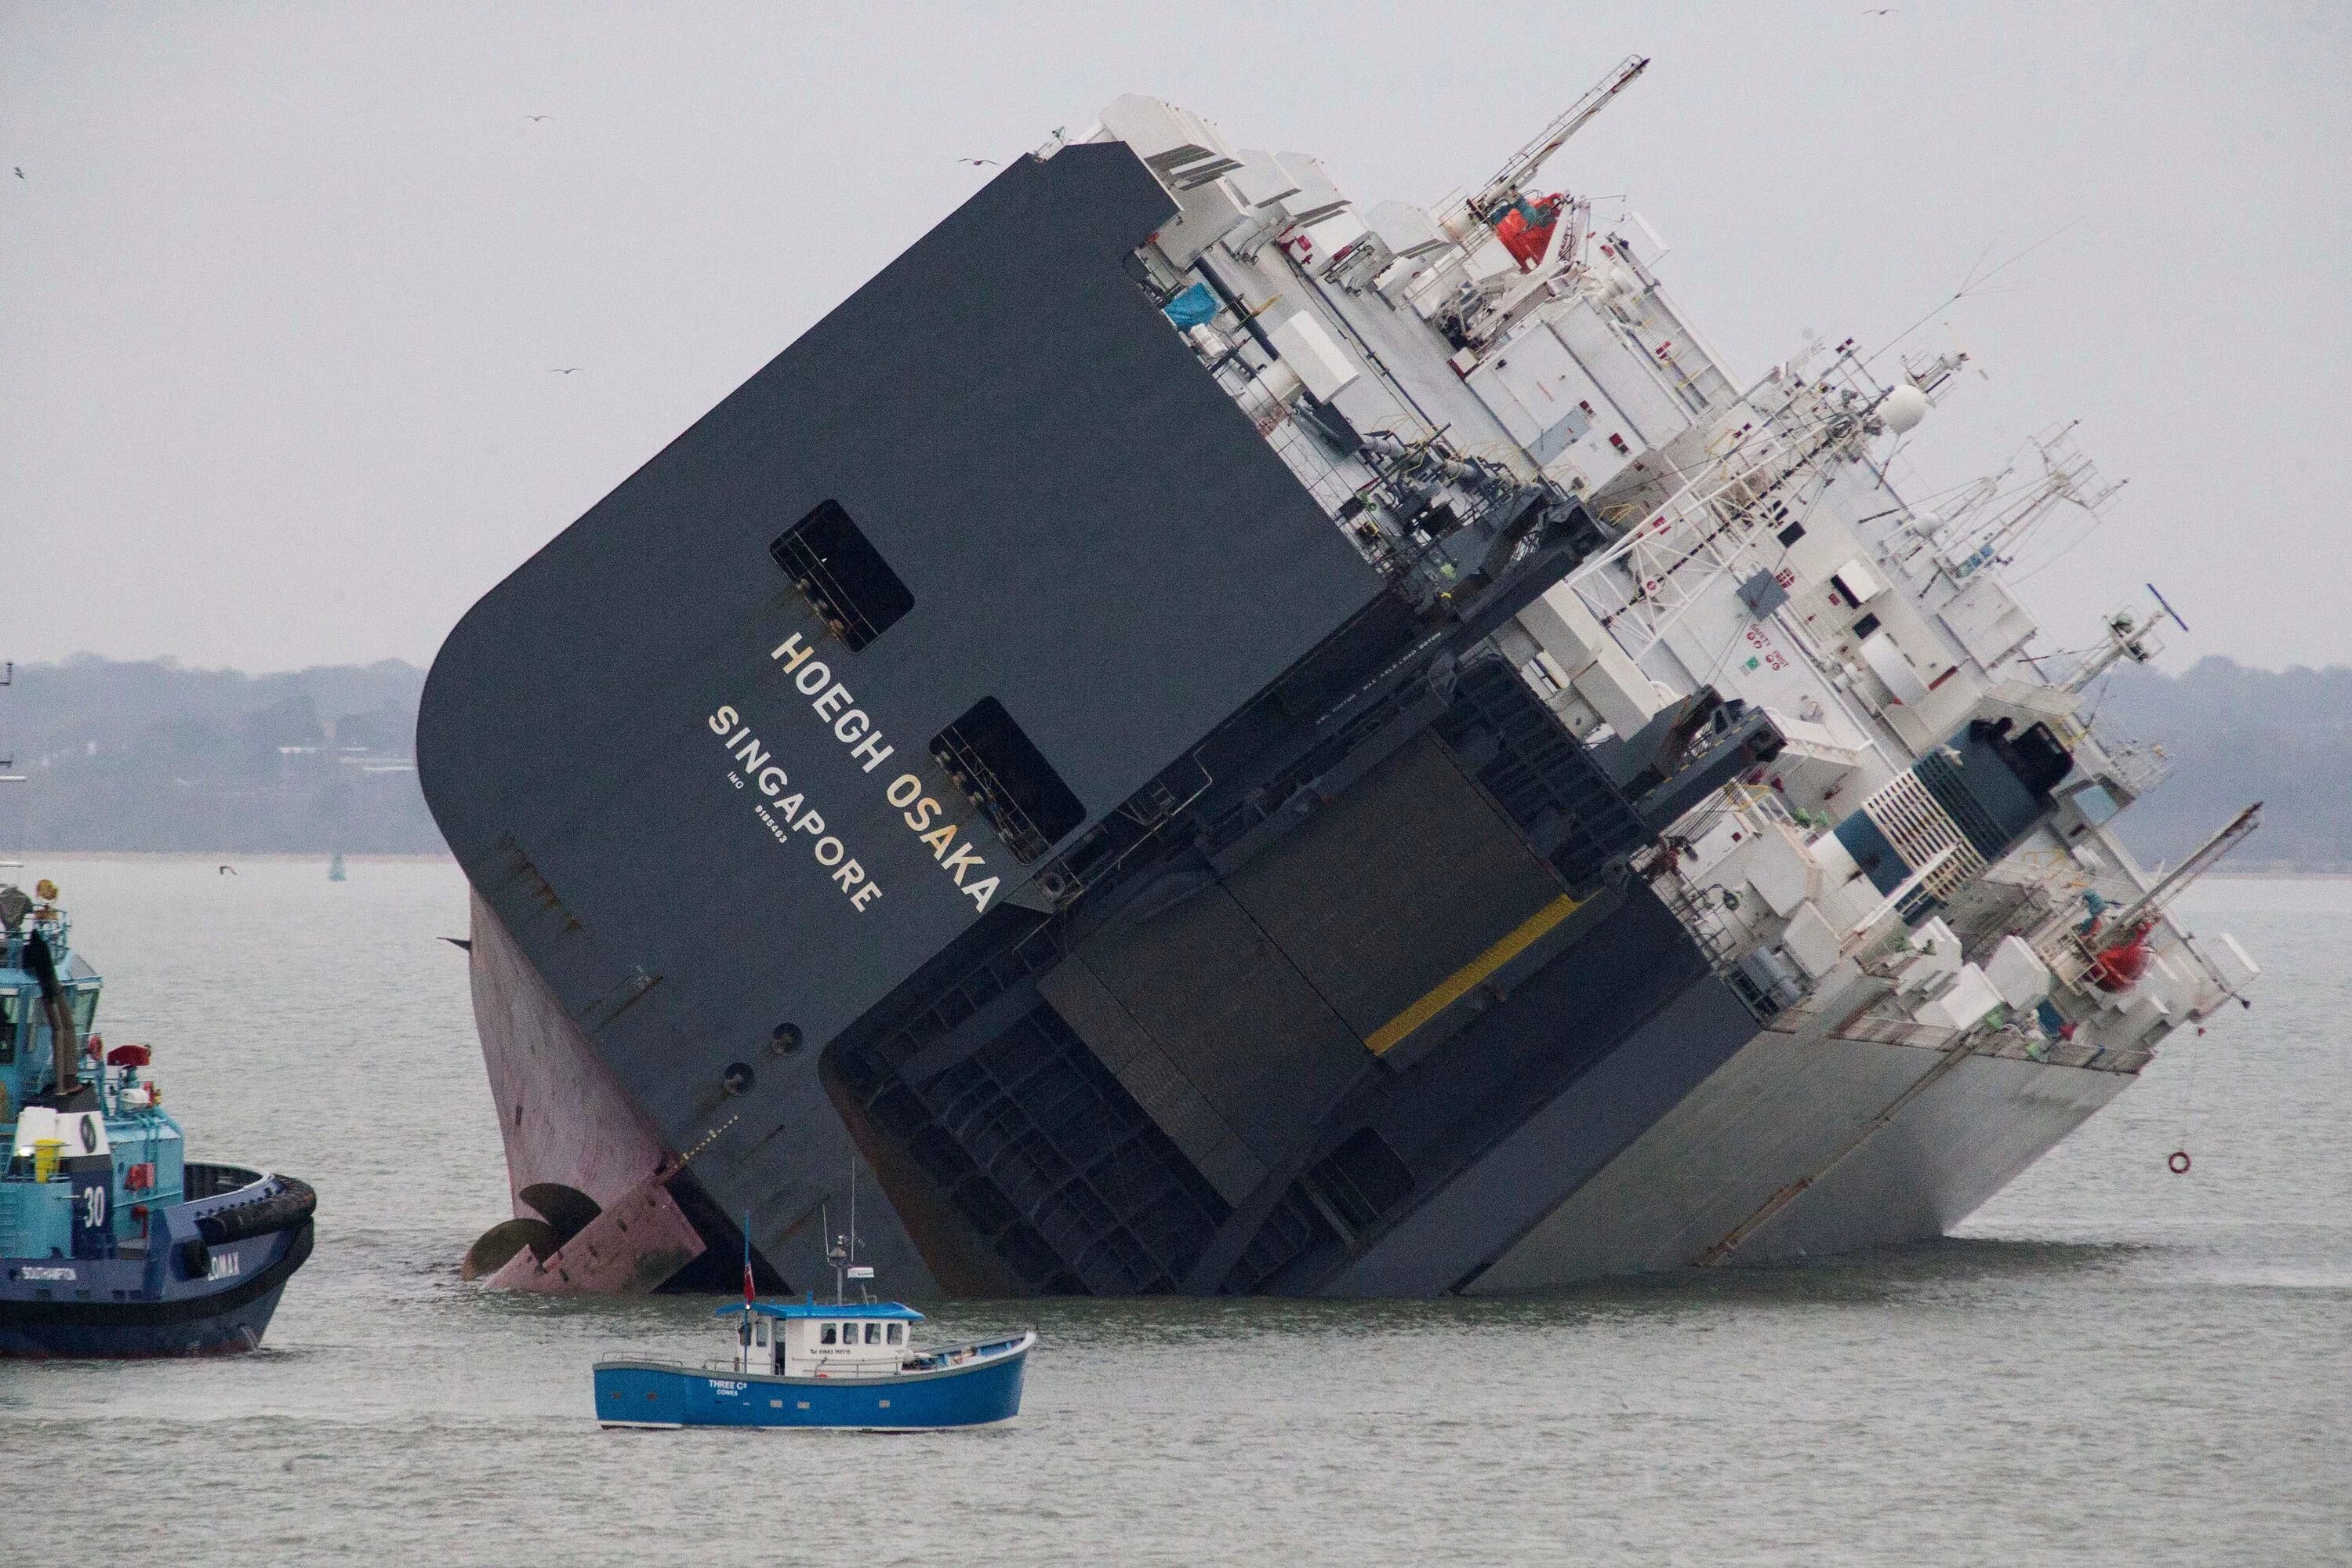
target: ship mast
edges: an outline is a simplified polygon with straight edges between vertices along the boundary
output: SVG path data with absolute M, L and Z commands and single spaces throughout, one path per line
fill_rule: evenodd
M 2146 665 L 2162 651 L 2163 643 L 2152 634 L 2167 617 L 2185 632 L 2189 628 L 2151 583 L 2147 587 L 2158 607 L 2138 615 L 2129 609 L 2118 610 L 2107 622 L 2108 645 L 2093 655 L 2063 683 L 2065 690 L 2083 691 L 2121 658 Z
M 1998 492 L 1998 479 L 1979 483 L 1970 500 L 1946 520 L 1956 540 L 1946 554 L 1953 579 L 1962 581 L 1988 565 L 2003 561 L 2042 518 L 2061 502 L 2071 503 L 2097 520 L 2129 480 L 2105 481 L 2073 439 L 2077 420 L 2033 440 L 2042 464 L 2042 474 L 2021 489 L 2004 497 Z M 1991 509 L 1981 518 L 1968 515 L 1980 508 Z

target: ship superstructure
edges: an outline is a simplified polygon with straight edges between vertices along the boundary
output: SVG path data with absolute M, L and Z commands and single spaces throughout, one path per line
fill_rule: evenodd
M 476 1247 L 469 1270 L 527 1289 L 647 1289 L 695 1280 L 742 1240 L 790 1288 L 824 1268 L 820 1215 L 854 1151 L 890 1202 L 877 1255 L 953 1291 L 1412 1293 L 1530 1288 L 1597 1274 L 1835 1250 L 1944 1231 L 2118 1092 L 2171 1029 L 2243 994 L 2256 969 L 2231 940 L 2190 933 L 2111 829 L 2162 773 L 2161 753 L 2094 724 L 2084 694 L 2108 664 L 2157 650 L 2158 611 L 2118 613 L 2101 653 L 2063 668 L 2038 658 L 2000 568 L 2049 511 L 2112 499 L 2066 431 L 1936 518 L 1896 494 L 1886 463 L 1950 386 L 1961 355 L 1911 362 L 1883 381 L 1849 342 L 1735 377 L 1666 299 L 1645 228 L 1534 184 L 1546 158 L 1643 68 L 1632 60 L 1454 206 L 1356 205 L 1310 157 L 1242 150 L 1189 111 L 1138 96 L 1013 165 L 475 607 L 437 658 L 419 723 L 426 796 L 477 891 L 472 977 L 518 1213 Z

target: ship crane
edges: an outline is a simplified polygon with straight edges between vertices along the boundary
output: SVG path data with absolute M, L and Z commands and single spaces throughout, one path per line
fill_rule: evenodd
M 1557 118 L 1543 132 L 1511 156 L 1493 178 L 1465 204 L 1483 221 L 1493 225 L 1504 210 L 1518 201 L 1523 185 L 1538 173 L 1544 162 L 1645 70 L 1650 61 L 1646 57 L 1629 56 L 1598 84 Z
M 2150 957 L 2148 936 L 2171 898 L 2210 868 L 2261 825 L 2262 801 L 2249 805 L 2126 909 L 2102 921 L 2103 938 L 2113 938 L 2095 954 L 2089 973 L 2093 982 L 2104 991 L 2118 992 L 2129 989 L 2146 972 Z M 2225 984 L 2223 990 L 2249 1008 L 2252 1002 Z
M 2143 896 L 2112 921 L 2113 929 L 2129 929 L 2166 905 L 2173 895 L 2202 874 L 2261 826 L 2262 802 L 2258 801 L 2247 807 L 2145 892 Z
M 1632 55 L 1513 155 L 1475 195 L 1445 209 L 1440 230 L 1468 250 L 1482 243 L 1481 228 L 1487 231 L 1518 266 L 1520 277 L 1510 286 L 1498 278 L 1483 284 L 1464 283 L 1452 317 L 1459 345 L 1484 344 L 1513 322 L 1553 275 L 1577 261 L 1591 203 L 1581 197 L 1572 202 L 1561 192 L 1533 198 L 1523 193 L 1547 160 L 1648 67 L 1648 58 Z

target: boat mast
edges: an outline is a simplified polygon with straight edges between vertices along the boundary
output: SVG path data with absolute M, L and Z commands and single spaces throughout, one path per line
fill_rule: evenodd
M 827 1260 L 835 1273 L 837 1306 L 845 1304 L 845 1283 L 844 1271 L 846 1266 L 848 1256 L 844 1237 L 833 1237 L 826 1252 Z M 830 1237 L 829 1205 L 821 1205 L 821 1234 Z

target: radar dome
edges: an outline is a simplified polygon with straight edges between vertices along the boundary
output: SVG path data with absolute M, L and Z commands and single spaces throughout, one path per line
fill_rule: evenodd
M 1880 403 L 1877 413 L 1887 428 L 1897 435 L 1906 434 L 1919 425 L 1929 409 L 1929 400 L 1918 388 L 1906 383 L 1893 388 Z

